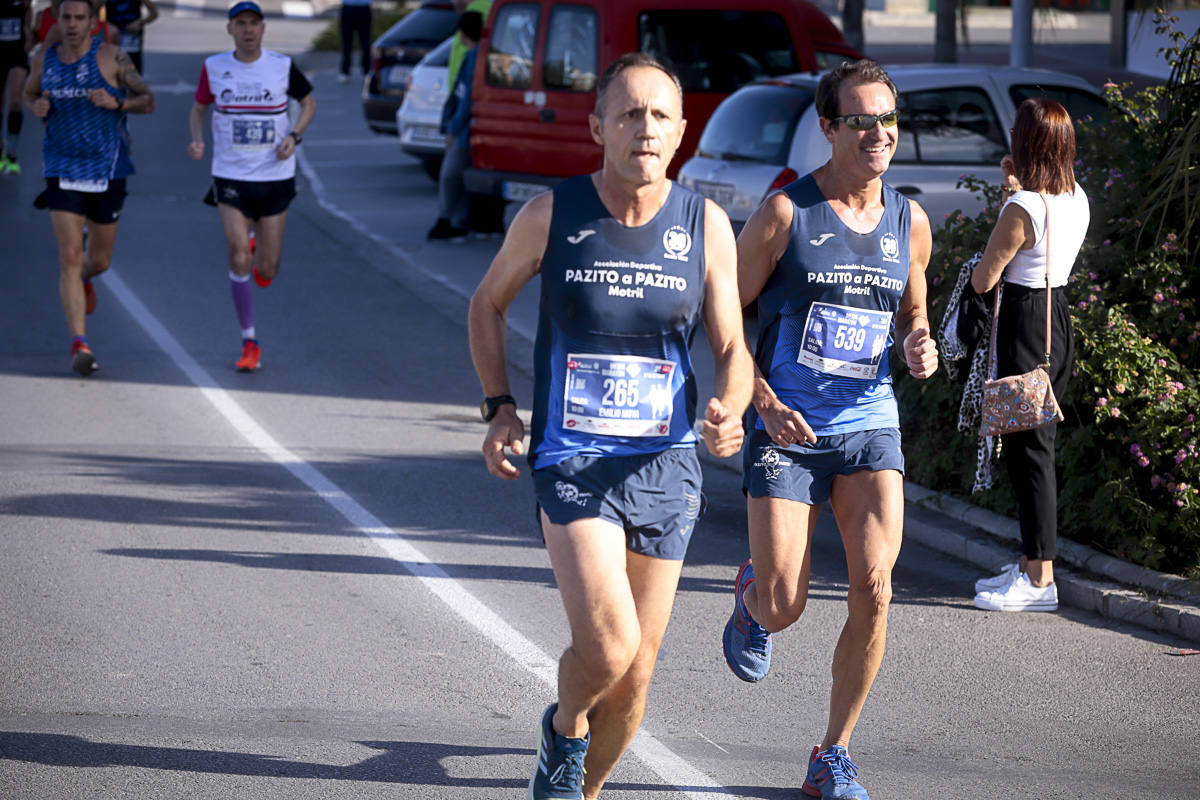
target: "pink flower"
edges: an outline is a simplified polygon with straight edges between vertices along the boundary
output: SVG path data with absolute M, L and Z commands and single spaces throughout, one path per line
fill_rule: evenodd
M 1122 383 L 1116 383 L 1115 388 L 1118 394 L 1124 394 L 1126 390 L 1126 386 Z
M 1175 501 L 1175 505 L 1180 508 L 1182 508 L 1184 504 L 1182 499 L 1176 499 Z
M 1138 465 L 1144 468 L 1149 466 L 1150 462 L 1146 456 L 1143 455 L 1138 457 Z
M 1139 444 L 1134 443 L 1130 445 L 1130 451 L 1132 455 L 1137 455 L 1141 453 L 1141 449 Z
M 1165 360 L 1160 358 L 1156 361 L 1157 365 L 1161 368 L 1166 368 L 1167 364 Z
M 1185 450 L 1181 449 L 1175 454 L 1175 463 L 1179 464 L 1183 462 L 1187 458 L 1187 454 Z
M 1107 239 L 1102 242 L 1102 245 L 1106 247 L 1111 245 L 1112 243 L 1110 239 Z
M 1121 412 L 1118 406 L 1111 409 L 1111 413 L 1113 417 L 1121 417 Z
M 1098 298 L 1095 294 L 1090 294 L 1088 298 L 1088 302 L 1094 303 L 1096 302 Z
M 1101 396 L 1096 402 L 1096 407 L 1104 407 L 1107 405 L 1108 401 L 1107 397 Z
M 1087 307 L 1087 303 L 1081 300 L 1078 304 L 1078 308 L 1081 310 L 1085 310 Z
M 1089 274 L 1089 279 L 1094 281 L 1098 279 L 1098 275 L 1094 272 L 1089 271 L 1088 276 Z
M 1150 482 L 1151 488 L 1158 488 L 1162 483 L 1162 478 L 1156 474 L 1151 476 Z

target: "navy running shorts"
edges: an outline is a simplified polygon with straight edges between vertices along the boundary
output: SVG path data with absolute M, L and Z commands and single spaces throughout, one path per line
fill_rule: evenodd
M 46 194 L 47 207 L 52 211 L 64 211 L 80 215 L 97 224 L 112 224 L 117 222 L 126 196 L 126 182 L 125 178 L 108 180 L 107 190 L 100 192 L 86 192 L 60 188 L 58 177 L 46 178 L 47 187 Z
M 773 497 L 791 500 L 816 506 L 829 499 L 835 477 L 865 470 L 879 471 L 893 469 L 904 474 L 904 461 L 899 430 L 895 428 L 879 429 L 818 437 L 816 443 L 794 444 L 785 448 L 774 443 L 766 431 L 756 430 L 751 434 L 743 456 L 743 490 L 751 497 Z
M 274 181 L 245 181 L 214 177 L 213 185 L 205 199 L 209 204 L 225 204 L 235 206 L 247 219 L 256 220 L 285 212 L 296 195 L 295 182 L 294 178 Z
M 697 519 L 704 511 L 701 468 L 694 447 L 668 449 L 659 453 L 616 457 L 577 456 L 532 472 L 538 507 L 554 524 L 563 525 L 584 519 L 599 518 L 613 523 L 625 531 L 627 548 L 635 553 L 666 560 L 683 560 Z

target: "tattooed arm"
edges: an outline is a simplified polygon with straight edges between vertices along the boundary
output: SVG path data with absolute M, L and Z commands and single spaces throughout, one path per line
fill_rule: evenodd
M 101 71 L 105 78 L 110 83 L 125 89 L 128 93 L 124 101 L 119 101 L 109 93 L 101 89 L 92 90 L 89 94 L 91 101 L 97 106 L 130 113 L 148 114 L 154 111 L 154 97 L 145 81 L 137 71 L 128 55 L 117 47 L 109 45 L 102 45 L 97 55 Z

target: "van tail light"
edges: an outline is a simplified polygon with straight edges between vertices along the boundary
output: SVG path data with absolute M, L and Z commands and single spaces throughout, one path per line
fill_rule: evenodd
M 789 167 L 785 167 L 776 177 L 767 191 L 767 195 L 786 186 L 795 181 L 799 177 L 797 172 Z
M 377 57 L 373 59 L 372 68 L 372 72 L 376 74 L 380 74 L 382 67 L 382 58 Z

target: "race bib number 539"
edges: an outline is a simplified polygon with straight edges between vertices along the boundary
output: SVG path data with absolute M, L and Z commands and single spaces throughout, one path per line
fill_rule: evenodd
M 673 408 L 672 377 L 677 366 L 673 361 L 625 355 L 567 354 L 563 424 L 565 429 L 593 434 L 627 437 L 661 437 L 669 434 Z
M 847 307 L 816 302 L 810 307 L 797 362 L 818 371 L 838 376 L 872 380 L 877 377 L 891 327 L 892 312 Z

